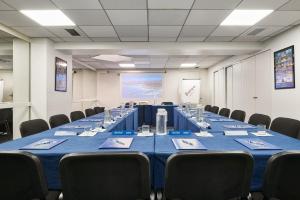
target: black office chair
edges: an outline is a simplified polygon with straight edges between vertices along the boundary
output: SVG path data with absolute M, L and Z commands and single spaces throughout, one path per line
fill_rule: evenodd
M 35 119 L 31 120 L 25 121 L 21 123 L 19 128 L 20 130 L 21 136 L 24 137 L 39 133 L 44 131 L 49 130 L 49 128 L 48 124 L 45 120 L 41 119 Z
M 161 105 L 174 105 L 173 102 L 162 102 Z
M 13 139 L 13 135 L 12 131 L 13 127 L 13 113 L 12 108 L 2 108 L 4 109 L 0 109 L 0 143 L 8 141 Z
M 259 125 L 265 125 L 268 130 L 269 127 L 271 122 L 271 118 L 269 116 L 261 114 L 256 113 L 256 114 L 251 115 L 248 121 L 248 123 L 256 126 Z
M 130 103 L 128 102 L 125 103 L 125 108 L 129 108 L 130 107 Z
M 226 117 L 229 117 L 230 115 L 230 109 L 226 108 L 222 108 L 219 112 L 219 115 Z
M 265 173 L 264 180 L 263 189 L 264 199 L 269 200 L 274 198 L 282 200 L 293 200 L 300 199 L 299 185 L 300 175 L 300 151 L 296 152 L 283 152 L 273 155 L 268 161 Z
M 232 113 L 230 118 L 233 119 L 243 122 L 245 121 L 245 119 L 246 113 L 244 111 L 240 110 L 234 110 Z
M 299 138 L 300 125 L 300 121 L 293 119 L 280 117 L 275 119 L 274 119 L 271 125 L 271 128 L 269 128 L 273 131 L 278 132 L 285 135 L 296 138 Z
M 94 110 L 96 114 L 101 113 L 105 111 L 105 107 L 94 107 Z
M 1 174 L 0 183 L 1 192 L 0 193 L 0 199 L 7 200 L 30 200 L 34 199 L 43 200 L 53 200 L 58 198 L 60 192 L 48 192 L 46 181 L 43 172 L 41 164 L 38 158 L 30 153 L 22 152 L 0 152 L 0 170 Z
M 174 154 L 167 159 L 165 191 L 164 195 L 167 200 L 181 199 L 196 200 L 213 200 L 237 198 L 246 198 L 249 194 L 253 165 L 253 157 L 249 154 L 245 152 L 192 152 L 188 153 L 180 153 Z
M 213 113 L 218 114 L 219 110 L 219 107 L 218 106 L 215 106 L 211 107 L 210 111 Z
M 68 117 L 69 116 L 67 116 L 63 114 L 59 114 L 57 115 L 51 116 L 49 120 L 50 127 L 53 128 L 69 123 L 70 123 L 70 121 Z
M 72 122 L 78 120 L 85 118 L 85 116 L 83 112 L 81 111 L 74 111 L 70 113 L 70 118 Z
M 150 166 L 148 157 L 141 153 L 127 152 L 129 153 L 113 152 L 110 153 L 93 153 L 91 154 L 87 153 L 71 154 L 64 156 L 60 162 L 60 170 L 64 200 L 97 200 L 101 199 L 106 200 L 117 200 L 150 199 Z
M 86 117 L 88 117 L 96 114 L 97 113 L 93 110 L 95 109 L 87 108 L 89 109 L 85 109 L 85 113 Z
M 212 107 L 210 106 L 212 105 L 206 105 L 204 108 L 205 111 L 209 111 L 210 112 Z

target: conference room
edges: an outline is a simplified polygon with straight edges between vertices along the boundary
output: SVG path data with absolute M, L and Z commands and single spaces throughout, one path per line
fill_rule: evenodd
M 300 8 L 300 0 L 0 0 L 0 200 L 239 200 L 300 200 L 298 183 L 300 179 L 300 91 L 299 85 L 300 67 Z

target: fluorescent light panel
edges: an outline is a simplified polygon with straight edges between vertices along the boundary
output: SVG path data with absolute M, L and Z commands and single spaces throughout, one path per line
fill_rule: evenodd
M 220 24 L 223 26 L 251 26 L 255 24 L 273 12 L 273 10 L 235 10 Z
M 60 10 L 21 10 L 20 12 L 38 23 L 43 26 L 75 26 L 75 23 L 71 20 Z
M 180 67 L 194 67 L 198 64 L 195 63 L 182 63 Z
M 134 68 L 135 66 L 135 64 L 131 63 L 120 63 L 119 66 L 123 68 Z
M 95 59 L 108 61 L 115 62 L 126 62 L 131 61 L 131 59 L 133 58 L 124 56 L 116 55 L 99 55 L 94 57 L 93 58 Z

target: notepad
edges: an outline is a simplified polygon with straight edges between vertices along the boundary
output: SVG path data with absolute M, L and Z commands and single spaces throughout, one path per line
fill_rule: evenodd
M 224 135 L 229 136 L 247 136 L 248 134 L 248 132 L 244 130 L 241 130 L 237 131 L 224 131 Z
M 212 122 L 233 122 L 234 120 L 227 118 L 210 118 L 209 120 Z
M 253 135 L 260 137 L 265 137 L 274 136 L 266 131 L 258 131 L 256 132 L 252 132 Z
M 92 137 L 96 135 L 98 133 L 95 131 L 85 131 L 80 134 L 79 135 L 79 136 L 84 137 Z
M 49 139 L 45 138 L 45 139 L 40 140 L 29 145 L 23 147 L 19 150 L 48 150 L 66 141 L 68 139 Z
M 199 133 L 195 133 L 196 136 L 201 137 L 212 137 L 214 136 L 210 133 L 206 131 L 200 131 Z
M 257 128 L 257 127 L 250 125 L 225 125 L 222 127 L 232 129 L 244 129 L 255 128 L 253 129 Z
M 102 119 L 82 119 L 77 121 L 81 122 L 101 122 L 104 120 Z
M 105 142 L 100 145 L 99 149 L 126 149 L 130 148 L 131 144 L 132 144 L 133 138 L 109 138 L 105 140 Z
M 91 128 L 91 126 L 85 125 L 63 125 L 65 126 L 61 126 L 60 129 L 80 129 Z
M 189 139 L 183 138 L 177 139 L 173 138 L 172 141 L 174 145 L 177 150 L 205 150 L 207 149 L 203 144 L 196 139 Z
M 242 139 L 235 139 L 235 140 L 248 148 L 252 150 L 278 150 L 283 149 L 277 146 L 266 142 L 260 139 L 256 138 L 244 138 Z
M 150 137 L 154 135 L 154 133 L 152 132 L 139 132 L 137 135 L 137 136 L 142 137 Z
M 54 135 L 57 136 L 74 136 L 78 135 L 78 133 L 74 131 L 55 131 Z

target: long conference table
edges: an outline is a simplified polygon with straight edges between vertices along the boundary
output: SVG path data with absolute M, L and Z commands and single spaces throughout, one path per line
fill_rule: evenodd
M 246 124 L 238 121 L 224 122 L 216 122 L 210 120 L 225 118 L 212 113 L 206 112 L 204 114 L 205 121 L 209 123 L 211 128 L 207 130 L 214 136 L 212 137 L 199 137 L 194 134 L 182 136 L 168 135 L 160 136 L 156 135 L 149 137 L 143 137 L 135 135 L 123 136 L 120 137 L 134 137 L 133 142 L 129 149 L 99 149 L 99 147 L 107 138 L 120 136 L 114 136 L 111 132 L 117 130 L 137 130 L 138 126 L 138 110 L 136 107 L 126 115 L 119 119 L 102 133 L 98 133 L 92 137 L 68 136 L 54 136 L 55 131 L 62 130 L 81 131 L 71 126 L 89 126 L 93 127 L 97 124 L 92 119 L 103 119 L 103 114 L 99 114 L 89 117 L 82 121 L 79 120 L 38 134 L 19 139 L 6 143 L 0 144 L 0 151 L 7 150 L 18 150 L 26 145 L 30 144 L 41 139 L 48 138 L 67 138 L 67 141 L 49 150 L 30 150 L 30 152 L 38 156 L 42 163 L 47 180 L 49 189 L 61 189 L 59 174 L 59 162 L 62 157 L 68 153 L 85 152 L 133 151 L 143 152 L 149 157 L 151 166 L 152 185 L 153 189 L 162 189 L 164 186 L 164 175 L 167 158 L 174 153 L 179 152 L 174 146 L 172 142 L 172 138 L 197 138 L 207 149 L 207 151 L 246 151 L 252 154 L 255 161 L 251 187 L 251 191 L 257 191 L 261 189 L 263 176 L 266 164 L 271 155 L 282 151 L 293 150 L 300 150 L 300 141 L 275 132 L 269 131 L 273 136 L 259 138 L 282 148 L 282 150 L 251 150 L 235 141 L 236 138 L 250 137 L 253 138 L 258 137 L 251 134 L 251 132 L 256 132 L 258 128 L 253 126 L 245 130 L 249 131 L 249 136 L 225 136 L 223 132 L 230 129 L 224 127 L 224 125 L 244 125 Z M 178 108 L 174 108 L 173 118 L 175 130 L 190 130 L 193 132 L 198 132 L 205 129 L 201 128 L 194 118 L 188 117 L 183 111 Z M 118 115 L 118 111 L 114 109 L 113 114 Z

